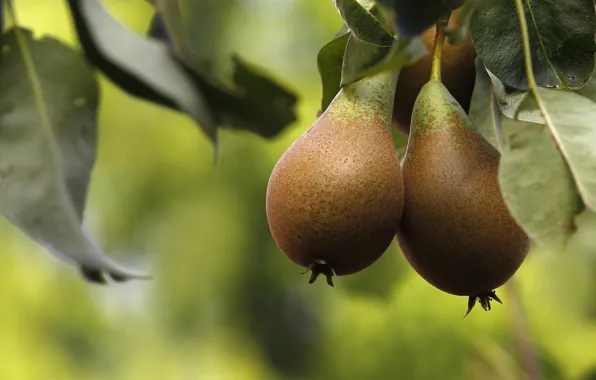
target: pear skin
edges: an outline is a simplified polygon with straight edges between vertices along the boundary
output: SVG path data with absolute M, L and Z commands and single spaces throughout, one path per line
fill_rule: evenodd
M 530 247 L 530 241 L 508 212 L 500 191 L 498 179 L 499 152 L 475 131 L 469 118 L 464 110 L 441 82 L 432 80 L 422 88 L 414 107 L 407 150 L 402 164 L 405 196 L 404 212 L 397 236 L 402 251 L 410 264 L 426 281 L 445 292 L 462 296 L 490 295 L 516 272 L 524 260 Z
M 369 266 L 381 256 L 391 243 L 400 222 L 403 204 L 403 185 L 399 160 L 390 132 L 393 101 L 397 73 L 391 72 L 364 79 L 341 89 L 327 109 L 305 133 L 292 144 L 279 160 L 272 172 L 268 185 L 266 201 L 268 222 L 275 242 L 291 261 L 313 272 L 311 282 L 320 274 L 327 276 L 328 283 L 332 285 L 331 276 L 353 274 Z

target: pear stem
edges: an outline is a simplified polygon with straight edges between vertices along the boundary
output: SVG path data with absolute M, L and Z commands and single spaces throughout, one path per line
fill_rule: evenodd
M 430 80 L 433 81 L 441 82 L 441 65 L 443 48 L 445 36 L 445 30 L 446 22 L 439 22 L 436 26 L 436 33 L 433 50 L 433 54 Z

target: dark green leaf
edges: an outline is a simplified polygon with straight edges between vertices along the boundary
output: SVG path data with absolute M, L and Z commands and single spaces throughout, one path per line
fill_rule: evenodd
M 346 46 L 341 76 L 341 85 L 344 86 L 355 82 L 365 77 L 362 73 L 367 70 L 373 67 L 379 62 L 388 54 L 390 47 L 377 45 L 360 40 L 350 33 Z
M 504 138 L 502 134 L 501 123 L 501 113 L 498 107 L 490 77 L 486 71 L 483 63 L 477 58 L 475 62 L 476 70 L 476 80 L 470 106 L 469 115 L 476 130 L 492 145 L 500 151 Z
M 397 33 L 400 38 L 409 38 L 417 36 L 421 34 L 427 29 L 448 16 L 452 10 L 460 6 L 464 0 L 377 0 L 377 2 L 392 11 L 395 21 L 395 25 Z
M 157 11 L 156 16 L 157 18 L 161 19 L 161 24 L 167 36 L 167 41 L 183 59 L 194 64 L 198 64 L 198 62 L 194 62 L 195 53 L 184 24 L 182 14 L 178 0 L 155 0 L 154 3 Z
M 341 85 L 341 75 L 345 49 L 350 34 L 343 34 L 326 44 L 319 52 L 317 58 L 317 64 L 322 83 L 322 95 L 321 112 L 324 112 L 335 96 L 339 92 Z
M 216 125 L 213 115 L 210 113 L 203 94 L 194 87 L 185 71 L 171 55 L 165 44 L 136 34 L 114 19 L 97 0 L 68 0 L 80 41 L 90 62 L 96 66 L 109 78 L 126 91 L 133 95 L 186 113 L 192 117 L 211 140 L 216 143 Z
M 203 73 L 208 73 L 213 80 L 222 83 L 230 84 L 230 74 L 233 64 L 229 59 L 231 52 L 226 50 L 223 46 L 228 44 L 225 40 L 228 33 L 230 17 L 236 10 L 241 10 L 245 0 L 218 0 L 214 1 L 196 0 L 156 0 L 156 3 L 161 2 L 167 4 L 176 3 L 172 6 L 168 6 L 164 11 L 174 10 L 174 17 L 163 17 L 171 33 L 180 33 L 179 39 L 187 38 L 191 46 L 183 51 L 179 51 L 189 65 Z M 184 17 L 179 18 L 178 9 Z M 242 31 L 235 32 L 242 33 Z
M 216 38 L 211 38 L 206 43 L 204 35 L 215 36 L 227 11 L 236 3 L 236 0 L 222 0 L 215 2 L 176 0 L 155 0 L 157 8 L 162 15 L 170 35 L 175 42 L 177 58 L 202 93 L 216 122 L 219 126 L 254 132 L 264 137 L 274 137 L 287 126 L 296 120 L 294 109 L 297 99 L 296 95 L 279 85 L 263 73 L 261 69 L 253 66 L 236 55 L 226 58 L 226 62 L 216 59 L 213 44 Z M 232 77 L 223 74 L 223 67 L 231 66 Z M 196 16 L 182 18 L 182 14 Z
M 207 135 L 215 142 L 217 125 L 255 132 L 265 137 L 273 137 L 296 119 L 294 107 L 297 100 L 296 96 L 254 69 L 237 57 L 232 57 L 233 78 L 231 82 L 235 87 L 231 88 L 202 70 L 195 62 L 192 50 L 179 52 L 158 41 L 140 36 L 123 26 L 110 16 L 97 0 L 68 0 L 81 43 L 90 62 L 123 89 L 131 94 L 167 107 L 185 112 L 193 118 Z M 180 27 L 168 26 L 169 35 L 184 29 Z M 165 19 L 166 25 L 170 22 L 180 22 L 172 16 Z M 173 41 L 184 41 L 184 36 L 172 37 Z
M 557 250 L 563 249 L 575 230 L 574 219 L 581 203 L 571 175 L 546 126 L 527 122 L 522 122 L 504 118 L 503 125 L 507 135 L 507 143 L 500 160 L 499 177 L 503 197 L 512 215 L 537 244 Z
M 103 282 L 103 272 L 120 281 L 144 276 L 124 268 L 106 256 L 81 227 L 88 185 L 95 158 L 96 142 L 96 118 L 98 91 L 94 75 L 81 56 L 70 48 L 50 38 L 34 40 L 30 31 L 23 29 L 13 29 L 3 35 L 0 70 L 0 212 L 29 237 L 56 255 L 80 267 L 86 278 L 98 282 Z
M 596 149 L 596 130 L 595 126 L 596 114 L 596 103 L 576 93 L 568 91 L 539 88 L 538 92 L 544 107 L 544 118 L 551 133 L 568 165 L 580 195 L 587 207 L 596 211 Z M 528 109 L 532 110 L 537 108 L 536 102 L 533 97 L 528 96 L 520 106 L 521 110 Z
M 405 39 L 395 40 L 391 47 L 375 45 L 362 41 L 351 35 L 350 36 L 346 48 L 342 70 L 341 86 L 353 83 L 365 77 L 369 77 L 382 72 L 395 70 L 399 70 L 403 67 L 412 63 L 426 55 L 428 51 L 421 38 Z
M 168 44 L 174 44 L 168 32 L 164 21 L 160 14 L 156 12 L 152 18 L 147 32 L 147 36 L 157 39 Z
M 236 86 L 234 92 L 221 89 L 217 95 L 218 90 L 208 85 L 202 85 L 201 88 L 210 89 L 206 93 L 213 94 L 213 98 L 208 99 L 211 108 L 216 111 L 223 125 L 231 127 L 235 129 L 251 131 L 265 137 L 274 137 L 287 126 L 296 120 L 294 109 L 297 99 L 295 94 L 278 85 L 256 67 L 243 60 L 235 54 L 232 58 L 233 70 L 233 82 Z
M 375 45 L 390 46 L 393 40 L 390 32 L 366 9 L 356 0 L 334 0 L 337 9 L 348 27 L 355 37 L 361 40 Z
M 524 1 L 525 15 L 528 21 L 532 58 L 536 80 L 539 86 L 546 87 L 578 88 L 587 82 L 594 68 L 596 18 L 593 0 L 558 0 L 556 1 Z M 528 89 L 524 63 L 523 49 L 515 2 L 510 0 L 500 0 L 491 6 L 477 11 L 472 18 L 470 29 L 476 50 L 488 69 L 507 85 L 519 89 Z

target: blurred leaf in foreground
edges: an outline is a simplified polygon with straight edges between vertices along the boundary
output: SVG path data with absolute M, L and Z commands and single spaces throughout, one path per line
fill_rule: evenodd
M 179 46 L 173 46 L 160 40 L 139 35 L 115 20 L 97 0 L 69 0 L 70 9 L 80 41 L 90 62 L 124 90 L 133 95 L 188 114 L 217 147 L 217 127 L 228 126 L 237 129 L 252 131 L 265 137 L 273 137 L 296 119 L 293 107 L 297 100 L 296 96 L 250 68 L 238 58 L 234 58 L 234 89 L 230 88 L 209 74 L 192 59 L 192 52 L 178 51 Z M 172 31 L 183 33 L 184 28 L 170 24 L 181 17 L 162 17 L 170 41 L 187 41 L 186 36 L 171 36 Z M 209 17 L 202 13 L 199 17 Z
M 79 38 L 88 60 L 124 90 L 133 95 L 173 109 L 183 111 L 195 120 L 207 136 L 216 143 L 216 125 L 203 96 L 192 84 L 187 73 L 170 53 L 168 46 L 161 42 L 138 35 L 114 19 L 97 0 L 69 0 L 69 4 Z
M 96 134 L 96 111 L 98 100 L 97 84 L 91 71 L 81 56 L 58 41 L 48 38 L 34 40 L 30 31 L 16 27 L 2 36 L 2 58 L 0 62 L 0 212 L 24 233 L 56 255 L 77 265 L 87 280 L 98 283 L 105 283 L 104 272 L 117 281 L 145 277 L 121 266 L 107 257 L 81 227 L 88 185 L 95 158 Z

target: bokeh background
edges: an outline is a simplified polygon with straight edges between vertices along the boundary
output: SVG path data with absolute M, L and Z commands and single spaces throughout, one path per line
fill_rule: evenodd
M 154 280 L 98 288 L 82 281 L 77 272 L 43 251 L 2 218 L 0 227 L 0 380 L 138 380 L 399 379 L 596 379 L 596 259 L 593 234 L 596 224 L 590 219 L 583 220 L 582 233 L 575 237 L 569 253 L 553 253 L 534 250 L 511 284 L 498 291 L 504 302 L 486 314 L 479 307 L 465 320 L 466 299 L 441 293 L 422 280 L 406 265 L 395 242 L 377 263 L 358 275 L 336 279 L 335 289 L 320 281 L 310 286 L 301 269 L 288 261 L 276 247 L 270 235 L 265 214 L 265 192 L 269 174 L 280 155 L 314 121 L 321 91 L 316 64 L 317 51 L 342 25 L 331 0 L 204 0 L 204 24 L 196 24 L 197 45 L 204 53 L 225 60 L 232 51 L 261 66 L 300 95 L 299 120 L 277 139 L 268 141 L 247 133 L 223 131 L 220 164 L 213 168 L 211 145 L 186 116 L 130 97 L 101 77 L 100 140 L 98 162 L 94 171 L 85 222 L 88 229 L 111 256 L 152 269 Z M 20 23 L 39 35 L 48 34 L 77 47 L 65 0 L 15 0 Z M 153 11 L 147 0 L 103 0 L 117 18 L 141 34 L 147 30 Z

